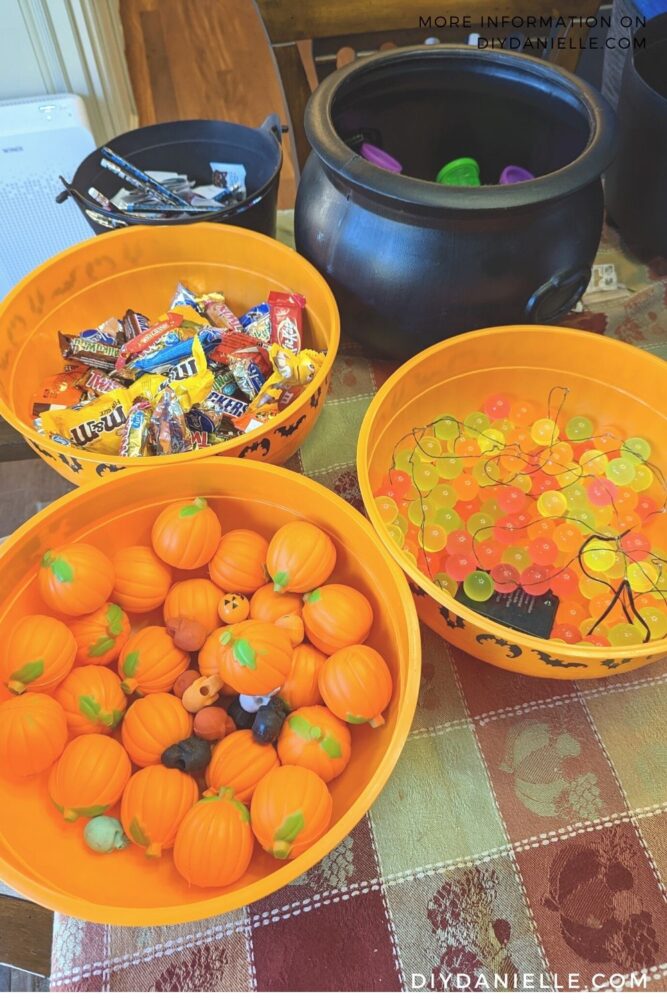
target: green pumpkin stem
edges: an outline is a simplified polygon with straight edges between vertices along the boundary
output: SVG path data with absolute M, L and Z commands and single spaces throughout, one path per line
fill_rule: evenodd
M 318 602 L 321 598 L 321 594 L 319 589 L 315 589 L 315 590 L 311 592 L 306 594 L 303 599 L 305 603 L 314 603 Z
M 289 581 L 289 574 L 285 571 L 278 571 L 273 578 L 275 592 L 280 592 L 286 588 Z
M 179 512 L 179 517 L 184 518 L 195 516 L 208 506 L 206 498 L 197 497 L 190 503 L 181 508 Z
M 292 845 L 286 841 L 274 841 L 272 848 L 272 853 L 275 858 L 279 860 L 285 860 L 288 858 L 292 848 Z

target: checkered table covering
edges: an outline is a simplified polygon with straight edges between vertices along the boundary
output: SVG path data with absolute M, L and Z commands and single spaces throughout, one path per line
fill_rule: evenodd
M 667 866 L 667 661 L 615 679 L 587 683 L 540 681 L 487 667 L 423 629 L 422 682 L 414 724 L 397 768 L 367 817 L 316 867 L 273 896 L 220 918 L 173 927 L 121 928 L 90 924 L 56 914 L 51 987 L 55 991 L 117 990 L 373 990 L 489 988 L 607 988 L 620 984 L 641 989 L 661 989 L 667 966 L 667 917 L 663 881 Z M 357 345 L 345 342 L 335 367 L 331 393 L 316 429 L 290 466 L 326 485 L 362 510 L 354 467 L 356 434 L 368 403 L 394 366 L 366 359 Z M 667 261 L 648 268 L 624 257 L 608 235 L 597 260 L 614 268 L 601 273 L 602 290 L 586 297 L 586 311 L 572 315 L 568 324 L 621 338 L 667 358 Z

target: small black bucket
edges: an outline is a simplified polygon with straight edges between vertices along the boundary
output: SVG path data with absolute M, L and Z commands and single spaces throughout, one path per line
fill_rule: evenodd
M 636 33 L 632 55 L 625 61 L 618 106 L 619 149 L 616 159 L 607 172 L 605 189 L 608 220 L 619 228 L 622 238 L 639 257 L 647 260 L 657 256 L 667 257 L 667 13 L 650 20 Z
M 142 170 L 167 170 L 188 175 L 200 184 L 210 183 L 209 162 L 240 162 L 245 166 L 247 197 L 243 201 L 210 213 L 203 213 L 179 219 L 152 220 L 128 217 L 125 213 L 105 209 L 88 195 L 88 188 L 93 187 L 110 199 L 123 184 L 119 178 L 101 167 L 102 150 L 96 150 L 83 160 L 72 179 L 57 200 L 62 201 L 69 196 L 74 198 L 87 221 L 96 234 L 131 225 L 171 225 L 205 221 L 232 224 L 275 237 L 278 187 L 282 162 L 281 127 L 278 115 L 272 114 L 257 128 L 216 120 L 192 120 L 169 122 L 145 127 L 119 135 L 106 144 Z

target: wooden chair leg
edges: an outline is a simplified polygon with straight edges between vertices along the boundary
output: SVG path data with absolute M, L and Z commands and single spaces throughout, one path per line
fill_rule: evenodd
M 2 895 L 0 899 L 0 963 L 42 976 L 48 976 L 50 972 L 53 917 L 52 912 L 24 899 L 16 898 Z

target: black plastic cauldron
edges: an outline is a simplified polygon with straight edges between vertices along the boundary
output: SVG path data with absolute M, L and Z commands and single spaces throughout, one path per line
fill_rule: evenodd
M 313 150 L 304 169 L 295 205 L 296 248 L 322 271 L 335 293 L 345 330 L 380 355 L 403 359 L 438 341 L 467 330 L 508 323 L 554 323 L 575 304 L 586 287 L 603 226 L 603 196 L 600 175 L 612 159 L 614 143 L 613 113 L 602 96 L 572 75 L 539 60 L 508 52 L 447 45 L 391 50 L 354 63 L 329 76 L 311 97 L 306 113 L 306 133 Z M 433 181 L 439 169 L 447 162 L 466 155 L 480 162 L 482 187 L 446 187 Z M 403 163 L 403 174 L 394 174 L 365 161 L 344 140 L 360 133 L 380 138 L 386 151 Z M 512 185 L 498 185 L 499 174 L 510 163 L 530 170 L 537 179 Z
M 619 227 L 622 237 L 639 256 L 646 259 L 656 256 L 667 256 L 667 13 L 648 21 L 636 34 L 632 55 L 625 60 L 618 106 L 619 152 L 606 177 L 606 197 L 609 220 Z
M 162 220 L 129 219 L 126 214 L 104 209 L 87 194 L 91 185 L 110 199 L 123 185 L 123 181 L 100 166 L 102 155 L 99 148 L 84 159 L 59 199 L 72 196 L 96 234 L 130 225 L 186 224 L 203 221 L 227 223 L 275 236 L 278 188 L 282 161 L 281 128 L 278 115 L 271 115 L 257 128 L 216 120 L 186 120 L 148 126 L 119 135 L 106 144 L 142 170 L 169 170 L 188 175 L 199 183 L 211 183 L 209 162 L 236 162 L 245 165 L 247 198 L 231 207 L 178 219 L 166 217 Z

